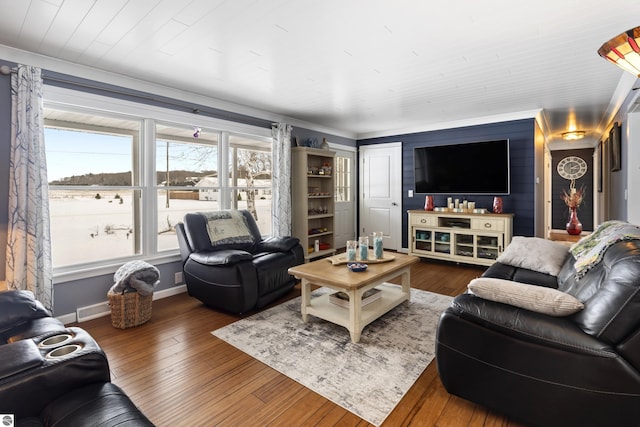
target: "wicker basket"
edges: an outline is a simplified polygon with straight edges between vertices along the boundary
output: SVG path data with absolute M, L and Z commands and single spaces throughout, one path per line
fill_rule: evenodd
M 111 312 L 112 325 L 117 328 L 123 329 L 140 325 L 151 319 L 152 307 L 152 295 L 142 296 L 137 292 L 115 293 L 110 291 L 107 293 Z

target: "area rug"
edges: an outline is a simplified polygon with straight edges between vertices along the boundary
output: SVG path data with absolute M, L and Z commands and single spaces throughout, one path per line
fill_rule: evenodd
M 450 305 L 451 297 L 424 291 L 412 289 L 410 302 L 397 307 L 364 328 L 360 343 L 352 343 L 347 329 L 310 315 L 307 324 L 302 322 L 299 297 L 211 332 L 216 336 L 376 426 L 382 423 L 433 359 L 435 347 L 435 332 L 439 316 L 444 309 Z M 312 297 L 331 291 L 321 287 L 312 293 Z

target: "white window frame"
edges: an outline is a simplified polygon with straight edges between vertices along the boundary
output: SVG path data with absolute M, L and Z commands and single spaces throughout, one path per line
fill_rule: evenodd
M 228 169 L 226 164 L 227 154 L 224 142 L 227 134 L 237 134 L 271 141 L 271 129 L 223 120 L 139 103 L 45 84 L 43 91 L 44 105 L 48 108 L 72 111 L 76 109 L 85 112 L 93 111 L 98 115 L 113 113 L 122 116 L 128 116 L 142 121 L 140 136 L 141 175 L 143 191 L 142 210 L 145 220 L 140 224 L 143 228 L 142 253 L 125 259 L 142 259 L 153 264 L 160 264 L 180 261 L 179 250 L 158 252 L 154 234 L 157 230 L 157 203 L 155 183 L 155 122 L 160 122 L 186 126 L 194 126 L 219 130 L 222 135 L 219 146 L 218 167 L 221 173 Z M 54 268 L 54 283 L 59 283 L 113 273 L 122 265 L 122 259 L 114 260 L 70 266 Z M 221 196 L 220 207 L 224 209 L 231 208 L 229 198 Z M 229 194 L 228 182 L 221 186 L 221 194 Z

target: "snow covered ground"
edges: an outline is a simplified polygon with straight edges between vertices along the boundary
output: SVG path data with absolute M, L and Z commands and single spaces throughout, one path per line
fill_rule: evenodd
M 67 191 L 57 191 L 50 199 L 51 226 L 53 263 L 55 267 L 134 255 L 135 251 L 135 239 L 133 235 L 133 217 L 132 192 L 99 191 L 101 198 L 96 200 L 94 193 Z M 214 201 L 171 199 L 169 208 L 166 207 L 166 198 L 163 192 L 158 197 L 158 222 L 157 243 L 159 252 L 178 248 L 177 238 L 172 227 L 189 212 L 218 210 L 218 203 Z M 271 200 L 257 200 L 258 226 L 263 234 L 271 234 Z M 246 209 L 246 201 L 238 201 L 238 209 Z M 116 193 L 121 197 L 122 203 L 116 197 Z

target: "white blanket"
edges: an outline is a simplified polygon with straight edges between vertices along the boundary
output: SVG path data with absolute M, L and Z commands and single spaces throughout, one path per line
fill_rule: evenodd
M 118 269 L 114 275 L 114 280 L 115 284 L 111 287 L 110 291 L 116 293 L 134 292 L 136 291 L 141 295 L 146 296 L 152 294 L 154 289 L 160 282 L 159 277 L 160 277 L 159 270 L 154 266 L 144 261 L 138 260 L 127 262 Z

